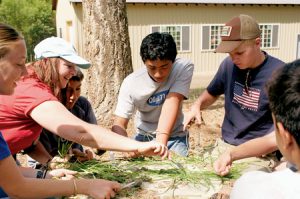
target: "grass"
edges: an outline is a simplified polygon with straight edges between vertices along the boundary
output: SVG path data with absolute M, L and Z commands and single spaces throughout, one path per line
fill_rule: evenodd
M 193 89 L 190 89 L 189 92 L 189 97 L 187 101 L 184 102 L 189 103 L 193 103 L 200 95 L 206 88 L 197 88 Z
M 68 141 L 64 140 L 61 138 L 59 138 L 58 141 L 58 153 L 61 158 L 65 158 L 71 148 L 73 144 L 73 142 Z
M 175 190 L 178 185 L 183 184 L 191 184 L 196 187 L 199 186 L 203 186 L 208 189 L 214 186 L 215 181 L 223 183 L 229 182 L 236 179 L 241 176 L 241 171 L 245 168 L 245 164 L 235 164 L 232 168 L 230 174 L 224 177 L 216 175 L 212 170 L 211 162 L 214 162 L 209 158 L 204 158 L 204 156 L 198 155 L 194 155 L 186 158 L 175 156 L 170 160 L 161 161 L 160 159 L 151 157 L 152 158 L 143 158 L 145 157 L 130 159 L 119 159 L 112 161 L 114 162 L 106 161 L 102 162 L 97 160 L 93 160 L 81 163 L 78 162 L 74 163 L 69 163 L 69 168 L 78 172 L 78 178 L 91 178 L 93 179 L 98 178 L 109 180 L 117 181 L 120 183 L 125 184 L 134 181 L 141 180 L 144 182 L 153 182 L 161 180 L 167 180 L 173 183 L 167 189 Z M 119 193 L 123 196 L 132 196 L 139 188 L 124 190 Z

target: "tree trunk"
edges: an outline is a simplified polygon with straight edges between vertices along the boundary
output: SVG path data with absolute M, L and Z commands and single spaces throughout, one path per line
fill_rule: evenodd
M 83 86 L 83 92 L 88 98 L 92 104 L 99 124 L 106 126 L 110 126 L 112 122 L 112 117 L 116 106 L 119 89 L 123 79 L 132 71 L 131 53 L 128 30 L 128 25 L 126 9 L 126 0 L 83 0 L 83 18 L 84 30 L 85 56 L 92 64 L 85 74 Z

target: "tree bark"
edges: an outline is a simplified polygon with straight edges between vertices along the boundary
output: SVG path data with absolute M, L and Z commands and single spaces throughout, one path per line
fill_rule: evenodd
M 92 66 L 86 71 L 83 86 L 83 94 L 85 94 L 91 102 L 95 112 L 99 124 L 109 127 L 112 122 L 112 118 L 115 108 L 117 102 L 117 98 L 120 86 L 124 78 L 133 71 L 131 59 L 131 52 L 129 39 L 127 13 L 126 10 L 126 0 L 83 0 L 83 19 L 85 52 L 85 57 L 91 62 Z

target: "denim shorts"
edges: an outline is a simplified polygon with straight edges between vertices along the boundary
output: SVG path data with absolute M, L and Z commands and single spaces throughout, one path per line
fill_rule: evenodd
M 188 155 L 189 145 L 189 134 L 188 132 L 185 136 L 179 137 L 169 137 L 169 139 L 167 145 L 168 149 L 175 152 L 177 154 L 185 157 Z M 134 139 L 138 141 L 145 142 L 155 140 L 155 135 L 145 134 L 136 134 L 134 137 Z

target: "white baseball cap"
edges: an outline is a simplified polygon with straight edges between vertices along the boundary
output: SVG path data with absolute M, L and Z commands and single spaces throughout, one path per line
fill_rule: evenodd
M 35 59 L 39 59 L 55 57 L 59 57 L 65 59 L 65 60 L 75 64 L 79 67 L 85 69 L 89 68 L 91 64 L 86 60 L 79 56 L 76 52 L 72 44 L 68 43 L 68 42 L 61 38 L 55 37 L 50 37 L 43 40 L 38 44 L 35 46 L 34 51 L 35 55 Z

